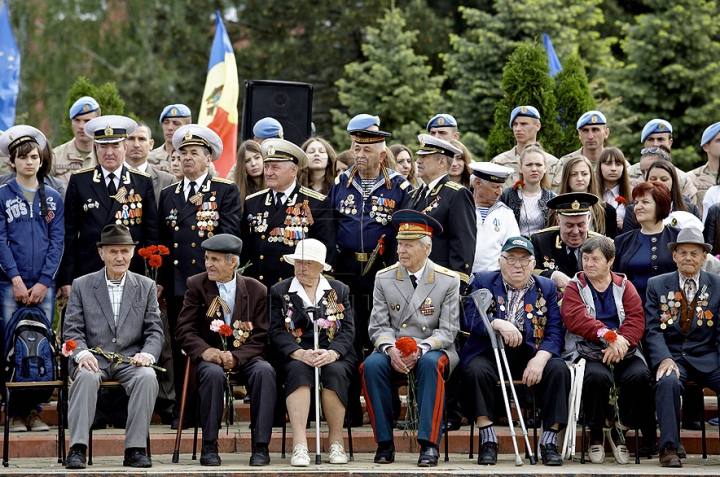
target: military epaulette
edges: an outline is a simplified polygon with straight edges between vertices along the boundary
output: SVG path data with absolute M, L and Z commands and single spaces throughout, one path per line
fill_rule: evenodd
M 435 271 L 438 273 L 448 276 L 452 277 L 459 276 L 457 272 L 454 271 L 439 265 L 435 264 Z
M 266 189 L 256 192 L 245 197 L 246 202 L 249 199 L 253 198 L 257 196 L 266 194 L 266 193 L 271 189 L 267 188 Z
M 337 175 L 334 181 L 335 186 L 336 185 L 340 184 L 341 180 L 341 178 L 339 174 L 338 177 Z
M 400 184 L 400 189 L 403 190 L 407 189 L 410 185 L 411 185 L 409 181 L 405 180 L 404 182 Z
M 444 187 L 447 187 L 454 190 L 460 190 L 463 186 L 453 181 L 449 181 L 444 184 Z
M 94 165 L 93 167 L 90 167 L 78 170 L 73 172 L 73 174 L 77 174 L 82 173 L 93 171 L 95 170 L 95 169 Z
M 548 227 L 537 231 L 533 233 L 533 235 L 538 234 L 544 232 L 555 231 L 559 231 L 559 226 L 551 226 L 553 227 Z
M 217 177 L 212 177 L 211 181 L 216 182 L 227 184 L 235 184 L 234 181 Z
M 592 231 L 588 231 L 588 238 L 593 237 L 603 236 L 605 235 Z
M 140 175 L 144 177 L 150 178 L 151 177 L 149 173 L 144 172 L 134 169 L 128 169 L 131 173 Z
M 162 190 L 165 190 L 174 187 L 176 187 L 179 181 L 176 181 L 169 185 L 165 186 Z
M 385 273 L 398 268 L 399 264 L 400 263 L 396 263 L 379 271 L 378 274 L 380 274 Z
M 314 198 L 320 201 L 323 201 L 326 197 L 325 195 L 307 187 L 303 186 L 301 186 L 300 191 L 301 194 Z

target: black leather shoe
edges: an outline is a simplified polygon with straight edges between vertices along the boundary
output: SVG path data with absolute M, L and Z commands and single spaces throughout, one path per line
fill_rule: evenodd
M 125 455 L 123 463 L 123 466 L 130 467 L 136 467 L 145 468 L 152 467 L 152 463 L 151 458 L 146 455 L 145 449 L 139 448 L 129 448 L 125 450 Z
M 459 430 L 461 427 L 461 423 L 453 420 L 443 423 L 443 432 L 454 431 Z
M 218 453 L 218 445 L 216 441 L 209 443 L 204 442 L 201 451 L 200 464 L 203 466 L 221 466 L 221 459 Z
M 685 449 L 681 442 L 677 450 L 677 454 L 680 459 L 684 459 L 687 458 L 687 454 Z
M 419 467 L 432 467 L 437 466 L 439 455 L 439 451 L 438 446 L 434 445 L 425 445 L 421 447 L 421 449 L 418 464 Z
M 257 444 L 253 446 L 253 452 L 250 458 L 249 465 L 252 466 L 264 466 L 270 464 L 270 459 L 268 447 L 269 446 Z
M 549 466 L 562 466 L 562 458 L 560 455 L 556 444 L 550 444 L 544 445 L 540 445 L 542 460 L 544 465 Z
M 394 462 L 395 456 L 395 449 L 394 442 L 386 445 L 380 445 L 377 450 L 374 459 L 374 463 L 383 464 L 389 464 Z
M 77 444 L 71 447 L 68 455 L 66 461 L 66 469 L 86 469 L 86 446 Z
M 654 455 L 658 455 L 659 451 L 658 443 L 654 443 L 649 446 L 647 445 L 642 445 L 639 450 L 639 453 L 641 457 L 651 458 Z
M 498 447 L 498 443 L 492 442 L 483 443 L 479 452 L 478 459 L 478 465 L 495 465 L 497 462 Z
M 690 421 L 688 422 L 682 422 L 682 429 L 689 430 L 702 430 L 702 423 L 699 421 Z

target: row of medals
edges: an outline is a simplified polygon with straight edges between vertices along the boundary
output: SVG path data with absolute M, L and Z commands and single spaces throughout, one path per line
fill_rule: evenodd
M 131 225 L 140 224 L 142 221 L 142 197 L 138 194 L 134 194 L 134 189 L 121 200 L 123 204 L 122 208 L 115 213 L 116 224 L 122 224 L 126 226 Z
M 392 215 L 396 205 L 396 201 L 382 197 L 372 196 L 372 205 L 370 215 L 369 213 L 370 218 L 374 218 L 376 222 L 386 225 L 388 224 Z M 346 199 L 340 201 L 340 213 L 344 214 L 355 215 L 358 213 L 357 204 L 356 206 L 354 194 L 349 194 Z
M 293 215 L 287 215 L 284 223 L 286 227 L 276 227 L 269 232 L 268 243 L 280 242 L 292 246 L 296 245 L 298 241 L 303 239 L 309 231 L 305 214 L 298 208 L 289 205 L 288 210 L 293 209 L 293 212 L 299 213 L 303 216 Z M 251 229 L 256 233 L 261 233 L 266 232 L 268 228 L 267 221 L 270 213 L 266 211 L 262 213 L 258 212 L 254 217 L 252 214 L 248 215 L 248 219 Z
M 204 202 L 198 207 L 198 211 L 196 214 L 198 233 L 198 237 L 204 237 L 206 230 L 208 238 L 212 238 L 214 229 L 218 226 L 219 220 L 219 213 L 217 210 L 217 204 L 213 195 L 208 202 Z
M 670 299 L 669 303 L 665 304 L 666 298 L 665 296 L 661 296 L 661 311 L 664 311 L 663 315 L 668 316 L 670 307 L 679 309 L 682 306 L 679 300 Z M 707 299 L 703 299 L 699 301 L 698 300 L 696 309 L 697 325 L 702 327 L 703 321 L 702 317 L 703 311 L 702 307 L 708 305 Z M 666 329 L 667 325 L 672 325 L 674 321 L 671 314 L 667 320 L 667 324 L 664 322 L 660 324 L 661 329 Z M 712 319 L 707 320 L 707 325 L 711 327 L 715 324 Z

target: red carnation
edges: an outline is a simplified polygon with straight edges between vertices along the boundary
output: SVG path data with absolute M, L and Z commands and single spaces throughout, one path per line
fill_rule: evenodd
M 395 346 L 400 352 L 403 357 L 407 357 L 418 352 L 418 347 L 416 342 L 413 338 L 409 337 L 402 337 L 395 341 Z
M 66 341 L 65 346 L 65 348 L 69 353 L 77 348 L 77 342 L 71 339 L 70 339 Z
M 525 184 L 522 180 L 517 180 L 513 186 L 513 189 L 517 190 L 521 190 L 525 185 Z
M 161 256 L 162 255 L 169 255 L 170 251 L 169 250 L 166 246 L 162 245 L 158 245 L 158 250 Z
M 605 333 L 604 338 L 607 342 L 609 344 L 616 342 L 618 337 L 616 332 L 612 330 L 609 330 Z
M 153 268 L 159 268 L 162 264 L 162 260 L 161 256 L 157 255 L 153 255 L 149 258 L 148 262 L 149 266 Z
M 221 336 L 225 336 L 227 337 L 232 336 L 233 332 L 232 328 L 228 325 L 227 324 L 223 324 L 220 328 L 219 333 Z
M 140 248 L 137 252 L 139 256 L 146 260 L 152 255 L 152 252 L 146 247 L 142 248 Z
M 158 246 L 156 245 L 151 245 L 147 247 L 151 255 L 152 254 L 156 254 L 158 251 Z
M 627 202 L 625 198 L 621 196 L 619 196 L 615 198 L 615 200 L 618 204 L 627 205 Z

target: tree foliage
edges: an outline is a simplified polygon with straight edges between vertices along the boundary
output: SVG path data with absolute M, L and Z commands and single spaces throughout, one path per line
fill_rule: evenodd
M 90 96 L 94 98 L 100 106 L 103 115 L 124 115 L 125 102 L 120 96 L 115 84 L 109 82 L 98 87 L 94 85 L 85 77 L 81 76 L 73 84 L 67 94 L 67 99 L 65 103 L 65 110 L 69 111 L 72 105 L 80 98 L 84 96 Z M 65 114 L 62 121 L 63 137 L 60 142 L 66 142 L 74 137 L 72 127 L 71 121 L 68 114 Z
M 578 149 L 581 145 L 577 132 L 577 121 L 581 115 L 588 111 L 596 108 L 596 102 L 591 93 L 586 74 L 579 55 L 573 54 L 562 62 L 563 70 L 556 75 L 555 80 L 556 84 L 555 95 L 557 102 L 557 121 L 560 131 L 560 140 L 556 148 L 558 157 Z

